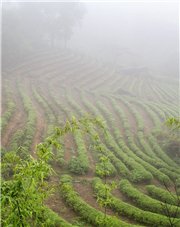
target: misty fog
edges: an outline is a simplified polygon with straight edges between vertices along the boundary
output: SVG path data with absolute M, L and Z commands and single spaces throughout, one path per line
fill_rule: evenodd
M 76 32 L 72 38 L 72 44 L 76 47 L 84 50 L 90 52 L 94 51 L 98 56 L 102 57 L 106 56 L 108 58 L 112 57 L 112 61 L 124 67 L 134 66 L 138 67 L 145 66 L 158 72 L 164 73 L 171 76 L 175 75 L 178 76 L 178 36 L 179 32 L 178 21 L 178 3 L 173 1 L 171 2 L 145 2 L 134 2 L 116 2 L 111 5 L 111 2 L 97 3 L 86 3 L 87 14 L 84 17 L 81 28 Z
M 146 67 L 150 70 L 158 74 L 178 77 L 178 34 L 179 30 L 178 23 L 178 2 L 174 1 L 164 1 L 160 2 L 148 1 L 141 2 L 131 1 L 127 2 L 85 2 L 79 3 L 81 9 L 79 10 L 80 17 L 73 27 L 72 31 L 68 35 L 67 47 L 84 52 L 84 53 L 108 62 L 119 65 L 123 68 L 138 67 Z M 23 19 L 18 23 L 22 23 L 28 33 L 28 30 L 37 33 L 35 37 L 31 34 L 27 34 L 28 39 L 33 39 L 33 42 L 37 42 L 36 49 L 41 45 L 39 30 L 46 28 L 52 30 L 52 25 L 46 21 L 44 25 L 38 22 L 43 16 L 41 7 L 45 6 L 48 17 L 52 19 L 56 15 L 59 3 L 55 3 L 54 9 L 50 3 L 16 3 L 3 3 L 3 20 L 2 31 L 6 30 L 6 23 L 12 18 L 6 18 L 8 11 L 15 10 L 22 5 L 25 9 L 21 15 Z M 14 39 L 15 44 L 18 40 L 20 30 L 16 29 L 17 17 L 13 13 L 9 16 L 16 19 L 10 23 L 14 30 L 15 37 L 10 36 Z M 47 43 L 42 47 L 47 49 Z M 38 15 L 38 10 L 42 13 Z M 57 41 L 61 40 L 60 36 Z M 9 38 L 5 37 L 6 41 Z M 10 10 L 5 11 L 6 8 Z M 3 52 L 5 54 L 6 48 Z
M 1 164 L 2 170 L 1 193 L 1 223 L 3 227 L 18 227 L 35 226 L 42 227 L 130 227 L 144 226 L 169 227 L 180 227 L 180 130 L 179 93 L 179 8 L 178 1 L 141 1 L 130 0 L 114 1 L 20 1 L 7 0 L 2 2 L 2 70 L 1 131 Z

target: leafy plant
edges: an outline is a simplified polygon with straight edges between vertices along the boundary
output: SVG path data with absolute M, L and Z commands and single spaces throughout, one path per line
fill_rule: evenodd
M 146 211 L 143 210 L 125 202 L 124 202 L 111 194 L 109 190 L 108 198 L 109 197 L 108 203 L 107 206 L 111 209 L 112 209 L 120 215 L 126 216 L 127 217 L 133 220 L 137 221 L 141 223 L 146 224 L 149 226 L 165 226 L 169 227 L 169 221 L 168 217 L 160 214 L 156 214 L 152 212 Z M 103 183 L 101 179 L 96 177 L 96 178 L 93 179 L 92 184 L 96 197 L 99 198 L 99 197 L 103 199 L 104 198 L 105 190 L 106 190 Z M 177 226 L 179 226 L 180 220 L 176 218 L 174 220 L 174 227 Z
M 17 226 L 21 226 L 38 225 L 42 224 L 45 220 L 43 220 L 45 210 L 45 206 L 43 204 L 44 200 L 51 194 L 51 189 L 45 179 L 52 173 L 52 169 L 48 163 L 48 162 L 53 155 L 45 144 L 42 145 L 44 151 L 43 153 L 38 150 L 38 156 L 37 160 L 33 159 L 31 156 L 29 160 L 22 160 L 18 155 L 13 152 L 6 155 L 5 161 L 8 161 L 9 156 L 17 162 L 11 162 L 11 168 L 13 172 L 12 178 L 7 180 L 2 180 L 1 188 L 2 196 L 1 200 L 2 208 L 2 222 L 3 226 L 11 226 L 9 225 Z
M 47 219 L 46 212 L 47 209 L 44 204 L 44 200 L 52 193 L 52 189 L 49 185 L 47 181 L 48 177 L 53 173 L 53 171 L 49 163 L 53 157 L 53 148 L 57 149 L 61 147 L 59 143 L 59 138 L 69 132 L 73 132 L 78 129 L 86 130 L 89 122 L 96 122 L 96 119 L 90 119 L 86 117 L 79 120 L 73 118 L 69 121 L 61 128 L 57 128 L 52 136 L 47 138 L 44 142 L 37 145 L 37 159 L 32 158 L 28 153 L 25 159 L 19 154 L 14 151 L 5 153 L 2 160 L 2 169 L 3 177 L 1 186 L 2 198 L 1 196 L 2 214 L 2 226 L 18 226 L 22 227 L 27 226 L 41 226 L 46 223 Z
M 105 156 L 103 156 L 100 158 L 101 168 L 97 169 L 97 174 L 103 178 L 104 178 L 104 182 L 101 193 L 101 195 L 100 197 L 98 193 L 97 196 L 97 202 L 98 202 L 100 206 L 104 207 L 104 221 L 103 219 L 104 226 L 108 226 L 106 224 L 107 212 L 107 208 L 112 201 L 111 202 L 111 197 L 110 193 L 116 186 L 115 182 L 110 183 L 112 184 L 107 183 L 107 177 L 110 173 L 108 166 L 109 166 L 109 158 Z M 102 195 L 103 193 L 103 197 Z

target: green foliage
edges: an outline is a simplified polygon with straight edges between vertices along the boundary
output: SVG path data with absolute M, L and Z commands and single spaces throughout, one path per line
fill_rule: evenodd
M 173 167 L 177 164 L 173 162 L 160 147 L 157 142 L 155 138 L 154 139 L 153 135 L 148 135 L 148 139 L 151 145 L 152 145 L 152 149 L 156 152 L 158 156 L 168 164 L 167 166 L 168 168 L 168 165 L 173 166 Z
M 128 146 L 127 146 L 123 140 L 117 140 L 118 142 L 118 144 L 123 151 L 128 154 L 129 157 L 131 157 L 140 164 L 162 183 L 167 182 L 165 183 L 170 184 L 170 180 L 168 176 L 167 176 L 156 168 L 159 168 L 164 167 L 164 164 L 160 161 L 150 157 L 141 151 L 134 141 L 134 139 L 130 130 L 130 126 L 128 122 L 127 118 L 124 113 L 122 109 L 116 105 L 116 102 L 112 99 L 111 99 L 113 106 L 117 112 L 119 114 L 123 124 L 125 132 L 125 134 L 127 138 Z M 116 131 L 116 136 L 120 137 L 121 138 Z M 136 170 L 135 168 L 135 172 L 136 174 Z M 152 176 L 149 177 L 152 178 Z
M 24 129 L 20 130 L 17 131 L 14 135 L 11 142 L 10 147 L 13 151 L 14 150 L 18 149 L 19 146 L 21 146 L 28 151 L 31 147 L 33 139 L 36 126 L 36 113 L 33 107 L 30 97 L 27 96 L 24 92 L 22 88 L 18 83 L 19 88 L 18 86 L 23 103 L 24 108 L 27 115 L 27 119 L 26 124 Z
M 102 175 L 100 176 L 104 176 L 105 180 L 104 179 L 104 184 L 100 185 L 102 186 L 100 189 L 100 195 L 98 194 L 96 195 L 98 204 L 102 207 L 104 207 L 104 223 L 106 223 L 107 213 L 107 208 L 112 202 L 111 194 L 110 194 L 113 189 L 117 187 L 118 186 L 114 183 L 116 182 L 107 183 L 106 180 L 107 173 L 106 172 L 106 168 L 104 168 L 104 169 L 101 173 Z M 104 161 L 104 167 L 106 163 Z
M 167 125 L 171 127 L 172 127 L 173 131 L 174 130 L 180 129 L 180 119 L 172 117 L 170 118 L 166 121 L 166 123 Z
M 64 227 L 76 227 L 79 225 L 73 224 L 73 225 L 69 223 L 54 212 L 50 209 L 46 208 L 45 207 L 44 218 L 46 221 L 46 223 L 42 226 L 51 227 L 57 226 Z
M 104 183 L 103 187 L 104 187 L 102 192 L 103 196 L 97 196 L 97 202 L 98 202 L 100 206 L 104 207 L 104 221 L 106 224 L 107 212 L 107 208 L 110 202 L 110 194 L 111 190 L 115 188 L 117 186 L 114 183 L 114 182 L 111 184 L 107 183 L 107 176 L 111 175 L 110 174 L 109 167 L 108 169 L 109 163 L 109 158 L 105 156 L 101 156 L 100 159 L 101 168 L 97 169 L 96 170 L 100 177 L 104 178 Z
M 158 162 L 162 165 L 164 165 L 167 169 L 168 167 L 168 165 L 173 166 L 175 166 L 175 164 L 161 149 L 156 142 L 154 137 L 152 135 L 148 135 L 148 139 L 151 145 L 151 146 L 149 145 L 145 139 L 144 135 L 144 131 L 145 130 L 141 128 L 142 124 L 144 129 L 144 124 L 143 123 L 140 115 L 139 112 L 137 112 L 135 108 L 132 107 L 129 102 L 125 101 L 124 101 L 130 110 L 134 115 L 135 116 L 138 128 L 138 138 L 141 145 L 144 150 L 148 156 L 152 157 Z M 157 117 L 151 109 L 146 105 L 138 102 L 138 105 L 144 106 L 148 114 L 149 112 L 150 114 L 150 115 L 154 120 Z M 155 122 L 158 120 L 154 121 Z
M 99 162 L 96 165 L 96 169 L 95 171 L 98 176 L 103 178 L 105 175 L 108 176 L 115 176 L 116 174 L 116 170 L 112 164 L 111 163 L 108 157 L 106 156 L 102 156 L 99 158 Z
M 19 226 L 42 225 L 43 221 L 43 215 L 45 207 L 44 208 L 43 202 L 50 194 L 51 190 L 45 180 L 52 172 L 52 170 L 48 162 L 52 154 L 48 149 L 44 149 L 44 153 L 38 152 L 38 156 L 37 160 L 30 157 L 30 160 L 24 160 L 20 158 L 14 153 L 7 153 L 7 157 L 4 158 L 5 163 L 3 163 L 7 169 L 6 163 L 9 159 L 9 155 L 15 161 L 11 162 L 11 168 L 13 172 L 12 178 L 8 180 L 2 180 L 1 188 L 2 196 L 1 200 L 2 208 L 2 222 L 3 226 L 10 226 L 8 225 Z
M 129 168 L 130 172 L 129 176 L 126 175 L 126 177 L 127 177 L 134 182 L 148 181 L 152 179 L 152 175 L 149 172 L 145 171 L 147 170 L 132 158 L 127 155 L 127 154 L 122 151 L 114 141 L 112 136 L 111 136 L 109 132 L 106 132 L 106 137 L 105 135 L 106 141 L 110 149 L 113 150 L 113 151 L 119 159 L 123 160 L 123 163 Z
M 75 212 L 76 212 L 87 222 L 93 225 L 94 226 L 104 227 L 105 226 L 118 227 L 122 226 L 121 227 L 127 226 L 126 227 L 130 226 L 134 226 L 134 225 L 126 223 L 114 217 L 107 215 L 107 217 L 108 218 L 104 219 L 104 214 L 89 205 L 84 201 L 82 199 L 78 194 L 74 191 L 72 183 L 72 178 L 68 175 L 63 175 L 60 180 L 60 190 L 61 194 L 69 206 L 72 207 Z
M 7 125 L 15 110 L 15 103 L 11 100 L 10 99 L 7 103 L 7 110 L 3 115 L 1 119 L 1 130 L 3 133 L 3 131 Z
M 179 134 L 175 135 L 176 134 L 171 134 L 170 132 L 166 132 L 166 134 L 164 134 L 162 139 L 158 139 L 158 141 L 162 146 L 167 155 L 172 159 L 173 159 L 173 161 L 177 163 L 178 166 L 180 163 L 180 148 L 179 150 L 180 145 L 180 141 Z
M 45 113 L 48 120 L 47 135 L 50 135 L 53 131 L 55 122 L 55 118 L 54 114 L 53 114 L 51 109 L 48 104 L 40 94 L 34 89 L 33 88 L 33 93 L 35 98 L 39 104 L 43 107 Z
M 173 205 L 178 206 L 180 205 L 180 197 L 179 197 L 175 194 L 171 192 L 166 189 L 161 188 L 157 187 L 154 185 L 147 185 L 146 188 L 150 196 L 163 202 L 166 203 Z
M 179 169 L 174 170 L 170 170 L 167 168 L 160 168 L 159 170 L 163 173 L 167 175 L 172 181 L 176 181 L 180 176 Z
M 180 161 L 180 151 L 179 147 L 180 147 L 179 129 L 178 122 L 178 118 L 168 118 L 170 119 L 165 122 L 166 123 L 166 127 L 162 128 L 164 129 L 160 131 L 154 133 L 154 137 L 157 139 L 158 143 L 163 149 L 164 153 L 165 151 L 165 157 L 166 155 L 168 159 L 172 159 L 171 163 L 166 160 L 169 166 L 170 165 L 174 167 L 174 170 L 171 172 L 175 172 L 179 167 Z M 174 165 L 171 164 L 172 163 L 173 161 Z M 163 156 L 162 158 L 165 160 Z M 170 168 L 165 167 L 168 169 Z M 159 153 L 159 150 L 158 151 Z
M 77 145 L 78 157 L 72 157 L 69 164 L 69 169 L 72 173 L 79 174 L 83 174 L 87 173 L 87 172 L 89 168 L 89 162 L 87 153 L 83 138 L 81 133 L 80 130 L 76 130 L 73 134 L 75 139 L 76 145 Z
M 87 171 L 86 165 L 84 165 L 79 158 L 73 156 L 68 164 L 68 169 L 69 167 L 70 172 L 80 175 L 84 175 Z
M 37 145 L 37 160 L 28 155 L 24 159 L 24 154 L 22 153 L 26 150 L 19 150 L 20 153 L 14 151 L 3 154 L 2 165 L 3 168 L 2 171 L 4 179 L 2 180 L 1 189 L 2 195 L 1 199 L 2 211 L 2 222 L 3 226 L 45 226 L 49 226 L 47 224 L 49 220 L 46 215 L 46 208 L 44 204 L 44 200 L 51 194 L 51 189 L 48 184 L 46 180 L 52 173 L 52 169 L 49 163 L 53 157 L 53 150 L 62 147 L 59 143 L 59 138 L 69 132 L 74 132 L 78 129 L 86 130 L 87 125 L 91 122 L 96 122 L 96 119 L 89 119 L 85 117 L 78 121 L 74 117 L 69 121 L 61 128 L 56 128 L 55 132 L 52 136 L 47 138 L 44 142 Z M 56 217 L 53 218 L 57 219 Z
M 64 150 L 62 147 L 56 150 L 55 159 L 56 163 L 60 166 L 63 166 L 65 164 L 64 155 Z
M 12 176 L 14 173 L 15 168 L 17 164 L 21 161 L 21 158 L 17 155 L 15 151 L 11 151 L 11 152 L 2 153 L 1 164 L 1 171 L 2 177 L 7 178 L 5 179 L 12 177 Z
M 108 202 L 106 205 L 110 208 L 112 209 L 120 215 L 126 216 L 127 217 L 133 220 L 149 226 L 160 226 L 158 227 L 165 226 L 169 226 L 169 221 L 168 217 L 158 214 L 157 214 L 147 211 L 142 210 L 134 206 L 124 202 L 122 200 L 118 199 L 110 194 L 110 190 L 108 190 Z M 104 195 L 106 190 L 105 186 L 99 178 L 94 178 L 92 183 L 96 196 L 98 199 L 101 198 L 101 200 L 104 200 Z M 180 220 L 176 218 L 174 226 L 178 226 L 180 222 Z
M 144 194 L 137 189 L 132 186 L 128 180 L 121 180 L 119 185 L 120 191 L 124 194 L 130 199 L 138 206 L 144 210 L 147 210 L 152 212 L 161 214 L 165 214 L 163 208 L 164 203 L 160 203 L 160 202 Z M 177 210 L 177 216 L 175 217 L 180 217 L 180 208 L 172 205 L 170 205 L 169 208 L 169 213 L 170 218 L 172 215 L 172 218 L 174 214 Z
M 98 134 L 92 126 L 91 124 L 90 127 L 88 129 L 91 136 L 91 141 L 93 149 L 96 153 L 97 151 L 100 156 L 103 155 L 107 156 L 116 169 L 118 173 L 124 176 L 129 176 L 130 174 L 127 168 L 120 159 L 117 158 L 106 146 L 101 142 L 99 134 Z M 107 131 L 107 129 L 105 132 L 106 135 Z

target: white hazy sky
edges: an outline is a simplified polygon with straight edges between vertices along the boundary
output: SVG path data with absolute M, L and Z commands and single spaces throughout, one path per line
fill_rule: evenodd
M 178 1 L 123 1 L 116 2 L 111 1 L 107 2 L 84 2 L 87 11 L 82 22 L 81 28 L 77 29 L 72 40 L 74 44 L 90 51 L 95 50 L 102 52 L 111 48 L 117 49 L 115 48 L 123 49 L 133 54 L 143 61 L 148 65 L 155 64 L 160 64 L 167 61 L 176 55 L 178 51 L 178 37 L 179 29 L 178 25 L 179 15 L 178 16 L 179 6 Z

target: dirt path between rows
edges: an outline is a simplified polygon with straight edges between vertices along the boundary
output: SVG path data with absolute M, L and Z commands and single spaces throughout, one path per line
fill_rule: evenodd
M 45 115 L 44 110 L 39 104 L 35 98 L 33 94 L 33 89 L 32 91 L 33 86 L 35 89 L 35 85 L 30 78 L 29 79 L 25 81 L 24 86 L 26 88 L 26 92 L 28 93 L 30 98 L 31 98 L 32 105 L 36 114 L 36 127 L 32 143 L 31 147 L 31 151 L 32 151 L 34 155 L 35 152 L 35 148 L 38 143 L 42 142 L 44 136 L 47 128 L 47 124 Z
M 14 101 L 16 105 L 16 110 L 15 112 L 9 121 L 7 127 L 5 128 L 5 132 L 3 133 L 1 142 L 3 147 L 7 148 L 9 144 L 14 133 L 21 129 L 22 129 L 25 124 L 26 120 L 26 115 L 21 98 L 18 90 L 17 89 L 17 83 L 18 77 L 16 77 L 15 71 L 14 73 L 15 75 L 12 77 L 11 82 L 11 87 L 13 90 L 12 92 L 14 96 Z
M 17 110 L 16 112 L 10 120 L 6 128 L 5 133 L 3 133 L 1 142 L 3 147 L 7 148 L 9 144 L 14 133 L 18 130 L 22 128 L 25 122 L 23 119 L 24 118 L 23 113 L 21 110 Z

